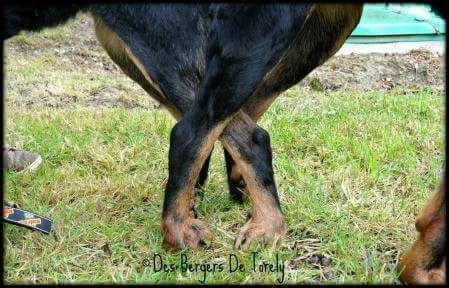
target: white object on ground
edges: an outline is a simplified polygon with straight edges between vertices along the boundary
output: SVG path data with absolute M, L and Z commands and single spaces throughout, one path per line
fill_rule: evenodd
M 441 55 L 445 54 L 445 41 L 424 41 L 420 42 L 405 42 L 383 43 L 356 44 L 354 43 L 345 43 L 341 48 L 335 55 L 348 55 L 352 53 L 357 54 L 380 53 L 401 53 L 405 54 L 413 50 L 426 50 L 437 53 Z

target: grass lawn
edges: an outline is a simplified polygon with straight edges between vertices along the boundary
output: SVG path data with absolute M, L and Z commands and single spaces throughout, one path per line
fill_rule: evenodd
M 168 138 L 174 120 L 165 112 L 141 101 L 135 108 L 109 107 L 33 105 L 24 101 L 54 93 L 82 102 L 105 86 L 118 86 L 123 104 L 133 92 L 140 99 L 147 99 L 139 87 L 113 68 L 106 74 L 93 74 L 84 67 L 63 62 L 64 53 L 31 55 L 19 59 L 6 50 L 5 61 L 6 118 L 5 142 L 12 147 L 18 147 L 39 153 L 44 161 L 35 173 L 6 173 L 5 198 L 23 208 L 48 217 L 54 221 L 54 231 L 48 236 L 4 223 L 4 278 L 6 283 L 80 283 L 103 282 L 152 283 L 198 283 L 204 279 L 206 283 L 276 283 L 283 273 L 260 271 L 258 265 L 264 262 L 284 264 L 284 283 L 302 282 L 339 283 L 398 283 L 395 268 L 399 256 L 416 237 L 414 226 L 415 217 L 439 180 L 444 157 L 444 96 L 440 90 L 428 87 L 411 90 L 397 88 L 387 91 L 309 92 L 295 86 L 283 94 L 262 118 L 259 124 L 270 132 L 274 159 L 274 168 L 278 191 L 287 221 L 288 233 L 280 248 L 254 246 L 248 251 L 237 251 L 232 248 L 234 237 L 244 222 L 250 204 L 238 205 L 229 200 L 221 145 L 216 142 L 208 180 L 203 190 L 198 192 L 196 204 L 199 216 L 215 235 L 210 249 L 169 253 L 161 249 L 162 239 L 160 228 L 164 182 L 168 174 Z M 160 254 L 164 263 L 180 265 L 183 256 L 190 263 L 223 265 L 222 271 L 202 273 L 200 265 L 194 272 L 177 270 L 156 272 L 152 265 L 147 266 L 146 258 L 152 262 L 155 253 Z M 67 41 L 59 29 L 71 29 L 67 28 L 52 29 L 13 40 L 28 47 L 39 40 L 41 44 L 52 39 Z M 230 265 L 234 268 L 237 258 L 245 271 L 229 272 Z M 92 57 L 107 58 L 103 51 L 91 51 Z M 251 251 L 258 252 L 254 271 Z M 69 61 L 77 61 L 87 56 L 78 56 Z

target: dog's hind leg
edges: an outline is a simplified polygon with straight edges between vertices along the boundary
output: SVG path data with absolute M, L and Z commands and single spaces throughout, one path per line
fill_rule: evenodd
M 358 4 L 317 4 L 310 11 L 307 19 L 302 27 L 298 32 L 293 42 L 277 64 L 270 72 L 266 74 L 263 80 L 242 107 L 242 111 L 245 113 L 256 123 L 269 107 L 276 98 L 283 92 L 300 81 L 309 73 L 328 59 L 338 51 L 359 21 L 362 11 L 362 5 Z M 239 168 L 225 150 L 225 157 L 228 176 L 228 182 L 231 198 L 239 202 L 243 201 L 248 193 L 246 185 Z
M 174 248 L 175 249 L 185 247 L 196 248 L 202 244 L 205 237 L 211 234 L 209 230 L 191 213 L 194 202 L 194 188 L 200 172 L 201 167 L 211 151 L 213 144 L 222 131 L 228 121 L 227 119 L 215 122 L 210 118 L 200 109 L 199 105 L 194 105 L 192 109 L 184 115 L 181 121 L 176 124 L 172 130 L 170 138 L 169 163 L 169 176 L 167 186 L 165 192 L 162 220 L 162 230 L 164 237 L 164 247 L 168 249 Z
M 237 203 L 242 203 L 248 200 L 249 193 L 247 185 L 241 172 L 239 166 L 228 151 L 224 149 L 225 162 L 226 166 L 228 187 L 229 188 L 230 198 Z M 251 96 L 242 108 L 241 113 L 247 115 L 243 116 L 246 120 L 243 122 L 248 122 L 248 119 L 251 119 L 254 125 L 249 126 L 254 126 L 265 112 L 273 101 L 275 100 L 280 93 L 271 93 L 269 98 L 265 94 L 259 92 L 261 90 L 257 89 Z M 261 103 L 252 100 L 259 97 L 264 96 L 267 100 Z M 232 128 L 233 122 L 231 122 L 229 128 Z
M 230 122 L 224 130 L 220 138 L 223 145 L 235 162 L 246 184 L 245 195 L 252 203 L 251 217 L 238 234 L 234 246 L 238 248 L 243 245 L 249 245 L 251 241 L 258 239 L 265 243 L 270 242 L 278 236 L 281 237 L 286 233 L 285 220 L 282 213 L 275 183 L 272 165 L 272 154 L 269 134 L 263 129 L 253 122 L 251 118 L 246 114 L 240 111 Z

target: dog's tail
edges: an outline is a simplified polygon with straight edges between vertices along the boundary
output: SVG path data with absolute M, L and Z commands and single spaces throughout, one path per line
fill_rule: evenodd
M 43 28 L 48 27 L 56 26 L 65 22 L 76 15 L 80 11 L 84 9 L 84 5 L 78 4 L 56 4 L 44 6 L 37 1 L 33 1 L 26 4 L 3 4 L 2 15 L 2 41 L 16 35 L 21 31 L 25 30 L 30 31 L 37 31 Z

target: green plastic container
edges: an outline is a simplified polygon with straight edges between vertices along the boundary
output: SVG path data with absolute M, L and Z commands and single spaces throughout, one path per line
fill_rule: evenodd
M 433 13 L 429 5 L 421 4 L 365 4 L 362 16 L 360 22 L 351 35 L 347 42 L 352 43 L 378 43 L 387 42 L 416 41 L 445 41 L 445 20 Z

